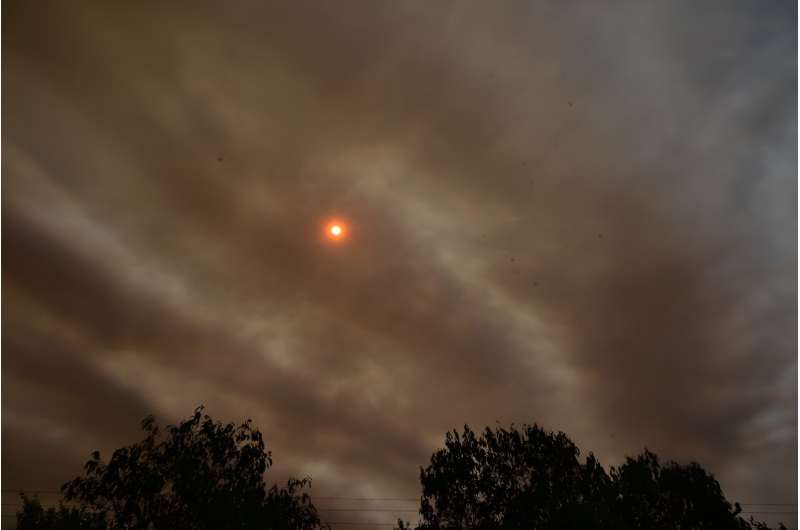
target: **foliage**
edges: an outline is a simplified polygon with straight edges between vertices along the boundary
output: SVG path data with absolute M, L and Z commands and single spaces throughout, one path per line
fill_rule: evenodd
M 467 425 L 460 435 L 456 430 L 446 434 L 444 448 L 432 454 L 430 465 L 420 471 L 422 490 L 419 529 L 536 530 L 588 529 L 605 530 L 735 530 L 768 529 L 765 524 L 740 518 L 741 507 L 727 502 L 717 481 L 697 464 L 681 465 L 671 462 L 662 466 L 655 454 L 647 451 L 607 473 L 592 453 L 581 461 L 579 450 L 565 434 L 548 432 L 534 425 L 507 429 L 487 429 L 478 437 Z M 398 529 L 408 529 L 409 524 L 398 520 Z
M 728 503 L 717 480 L 697 464 L 661 463 L 656 455 L 648 450 L 607 472 L 591 452 L 583 459 L 577 446 L 563 433 L 554 433 L 535 426 L 488 429 L 478 436 L 468 426 L 446 434 L 445 447 L 433 454 L 429 465 L 419 471 L 422 488 L 419 530 L 467 529 L 491 530 L 769 530 L 765 523 L 742 519 L 740 505 Z M 37 499 L 22 495 L 23 507 L 17 514 L 18 530 L 312 530 L 323 526 L 306 490 L 311 479 L 291 479 L 285 487 L 267 487 L 263 476 L 273 462 L 260 433 L 248 421 L 240 425 L 216 423 L 199 407 L 189 419 L 161 431 L 151 416 L 141 422 L 146 436 L 141 442 L 116 450 L 106 463 L 96 451 L 85 465 L 85 474 L 63 485 L 64 499 L 57 508 L 45 509 Z M 398 529 L 410 529 L 412 525 L 398 520 Z
M 106 526 L 100 521 L 92 518 L 86 511 L 76 507 L 67 507 L 61 502 L 57 508 L 52 507 L 45 509 L 37 497 L 29 498 L 26 494 L 21 493 L 22 507 L 17 514 L 17 530 L 83 530 L 87 529 L 100 530 L 105 530 Z
M 116 450 L 106 464 L 96 451 L 85 465 L 85 475 L 66 483 L 62 489 L 66 502 L 76 508 L 48 511 L 38 510 L 32 505 L 18 514 L 19 528 L 24 520 L 30 529 L 65 530 L 73 528 L 66 521 L 80 519 L 82 529 L 99 530 L 158 529 L 177 528 L 189 530 L 309 530 L 321 527 L 316 510 L 304 490 L 310 483 L 310 479 L 290 480 L 285 488 L 266 488 L 263 475 L 272 462 L 261 435 L 248 421 L 238 426 L 215 422 L 198 407 L 193 416 L 176 426 L 168 426 L 163 434 L 151 416 L 142 421 L 142 427 L 147 436 L 141 442 Z

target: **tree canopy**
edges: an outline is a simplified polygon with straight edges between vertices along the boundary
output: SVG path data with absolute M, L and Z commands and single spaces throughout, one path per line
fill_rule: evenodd
M 741 518 L 741 506 L 727 502 L 716 479 L 697 464 L 681 465 L 674 462 L 661 463 L 655 454 L 648 451 L 607 472 L 592 453 L 581 459 L 579 450 L 565 434 L 549 432 L 536 425 L 519 428 L 488 428 L 479 436 L 466 425 L 462 433 L 455 431 L 447 433 L 444 448 L 433 453 L 429 466 L 421 469 L 420 477 L 422 488 L 419 529 L 548 530 L 586 529 L 593 530 L 746 530 L 769 528 L 762 523 Z M 399 522 L 399 529 L 410 528 L 408 523 Z
M 310 485 L 310 479 L 291 479 L 285 487 L 266 487 L 263 475 L 272 463 L 271 454 L 266 449 L 261 433 L 248 421 L 240 425 L 216 423 L 199 406 L 189 419 L 162 431 L 151 416 L 141 422 L 146 436 L 142 441 L 116 450 L 106 463 L 96 451 L 84 466 L 85 474 L 63 485 L 62 490 L 66 504 L 45 511 L 37 500 L 23 496 L 23 508 L 18 514 L 18 530 L 126 530 L 130 529 L 245 530 L 309 530 L 321 527 L 317 512 L 304 489 Z
M 419 530 L 768 530 L 766 524 L 742 518 L 740 505 L 728 503 L 717 480 L 698 464 L 663 463 L 649 450 L 607 471 L 591 452 L 584 457 L 567 435 L 527 425 L 520 427 L 485 429 L 479 436 L 466 425 L 461 433 L 455 430 L 446 434 L 444 447 L 433 454 L 428 466 L 420 469 L 421 494 Z M 23 507 L 17 514 L 18 530 L 314 530 L 324 527 L 306 490 L 311 479 L 290 479 L 285 487 L 267 487 L 263 476 L 273 462 L 260 433 L 249 420 L 239 425 L 215 422 L 199 406 L 190 418 L 161 430 L 151 416 L 142 421 L 144 440 L 116 450 L 106 463 L 96 451 L 84 467 L 84 474 L 62 485 L 63 500 L 58 507 L 45 509 L 38 499 L 22 495 Z M 411 528 L 409 524 L 398 520 L 399 530 Z

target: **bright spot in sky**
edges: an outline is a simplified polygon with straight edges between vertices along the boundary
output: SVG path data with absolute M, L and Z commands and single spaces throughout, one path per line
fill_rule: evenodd
M 325 232 L 329 240 L 336 242 L 340 242 L 345 240 L 347 236 L 348 229 L 346 224 L 338 220 L 332 220 L 327 223 L 325 228 Z

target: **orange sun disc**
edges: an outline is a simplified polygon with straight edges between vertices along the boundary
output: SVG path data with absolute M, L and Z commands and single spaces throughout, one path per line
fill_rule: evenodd
M 343 223 L 339 221 L 332 221 L 327 224 L 325 228 L 325 232 L 329 239 L 336 241 L 341 241 L 345 239 L 347 235 L 347 226 Z

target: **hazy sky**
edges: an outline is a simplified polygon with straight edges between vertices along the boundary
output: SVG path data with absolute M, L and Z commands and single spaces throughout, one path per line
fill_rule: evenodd
M 220 421 L 255 419 L 275 456 L 274 479 L 310 474 L 316 495 L 417 496 L 418 470 L 454 427 L 531 422 L 567 432 L 582 449 L 595 451 L 606 466 L 648 447 L 667 459 L 697 460 L 718 477 L 730 499 L 745 502 L 790 502 L 797 497 L 797 3 L 775 2 L 356 2 L 300 2 L 3 2 L 2 95 L 2 450 L 3 488 L 55 488 L 78 473 L 92 449 L 108 450 L 137 440 L 139 419 L 150 413 L 167 422 L 188 416 L 200 402 Z M 335 245 L 323 237 L 323 225 L 334 216 L 348 222 L 348 238 Z

